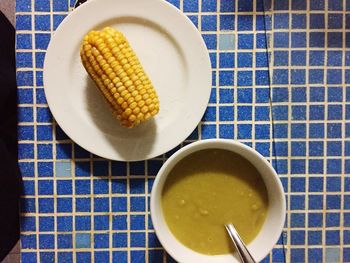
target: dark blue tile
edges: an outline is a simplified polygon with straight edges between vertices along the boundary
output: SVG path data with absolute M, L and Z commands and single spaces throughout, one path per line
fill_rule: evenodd
M 78 263 L 82 263 L 91 262 L 91 253 L 89 252 L 76 252 L 76 262 Z
M 323 48 L 325 45 L 325 33 L 323 32 L 310 32 L 309 35 L 309 46 L 312 47 L 319 47 Z
M 291 216 L 291 227 L 295 228 L 300 227 L 305 227 L 305 214 L 301 213 L 292 213 Z
M 72 212 L 72 198 L 57 198 L 57 211 L 58 213 L 63 212 L 61 213 L 68 212 Z
M 252 12 L 253 10 L 253 1 L 251 0 L 238 0 L 238 11 L 241 12 Z
M 56 159 L 71 159 L 72 157 L 72 144 L 70 143 L 66 144 L 56 144 Z
M 235 10 L 235 2 L 230 0 L 222 0 L 220 3 L 220 12 L 234 12 Z M 216 1 L 211 1 L 214 2 Z
M 303 210 L 305 207 L 305 197 L 300 195 L 294 195 L 290 196 L 290 206 L 292 210 Z
M 309 173 L 316 174 L 322 174 L 323 172 L 323 160 L 317 160 L 319 159 L 313 160 L 315 159 L 310 159 L 309 162 Z
M 327 213 L 326 216 L 326 227 L 339 227 L 340 225 L 340 214 L 338 213 Z
M 51 162 L 38 162 L 37 167 L 38 165 L 38 176 L 41 177 L 53 177 L 53 163 Z
M 97 212 L 105 212 L 109 211 L 109 199 L 107 198 L 95 198 L 94 201 L 94 211 Z
M 204 12 L 216 12 L 217 10 L 217 2 L 215 1 L 207 0 L 203 0 L 202 2 L 201 11 Z
M 219 56 L 219 62 L 220 68 L 233 68 L 235 63 L 235 58 L 234 53 L 220 53 Z M 238 62 L 239 65 L 239 60 Z M 237 58 L 239 59 L 239 57 Z
M 338 230 L 327 230 L 326 233 L 326 245 L 339 245 L 340 243 L 340 231 Z M 347 235 L 345 235 L 344 234 L 345 240 Z
M 127 210 L 127 201 L 126 197 L 113 197 L 112 200 L 112 210 L 116 212 L 126 212 Z
M 141 212 L 145 211 L 145 198 L 143 197 L 130 197 L 130 210 L 133 211 L 137 211 Z
M 342 156 L 342 142 L 340 141 L 328 141 L 327 144 L 327 156 Z
M 40 262 L 54 263 L 55 261 L 55 253 L 53 252 L 40 252 Z
M 322 243 L 322 232 L 320 231 L 308 231 L 308 245 L 321 245 Z
M 50 19 L 50 15 L 35 15 L 35 30 L 38 31 L 50 31 L 51 25 Z
M 340 196 L 338 195 L 327 195 L 326 198 L 326 207 L 328 210 L 339 209 L 341 208 L 341 203 Z
M 250 124 L 239 124 L 237 125 L 238 131 L 238 138 L 241 139 L 251 139 L 252 137 L 252 125 Z
M 80 177 L 81 176 L 86 177 L 90 176 L 90 162 L 82 162 L 76 161 L 75 164 L 75 175 Z
M 219 102 L 222 103 L 233 103 L 234 99 L 234 94 L 233 89 L 219 89 Z M 239 90 L 238 91 L 239 93 Z
M 52 195 L 53 193 L 53 181 L 51 180 L 42 180 L 38 181 L 38 191 L 39 195 Z
M 331 0 L 333 1 L 328 1 L 328 9 L 334 11 L 342 11 L 343 9 L 343 1 L 339 0 Z
M 291 230 L 291 244 L 294 245 L 304 245 L 305 243 L 305 231 L 303 230 Z
M 220 15 L 220 30 L 234 30 L 235 28 L 235 16 L 233 15 Z M 240 25 L 238 22 L 238 26 Z M 214 2 L 213 0 L 212 2 Z
M 56 30 L 57 28 L 61 23 L 66 16 L 67 15 L 55 15 L 54 13 L 53 18 L 53 29 Z
M 54 235 L 52 234 L 39 234 L 39 248 L 42 249 L 53 249 L 55 244 L 54 237 Z
M 217 47 L 217 36 L 212 34 L 203 34 L 202 36 L 208 49 L 216 49 Z
M 57 254 L 58 262 L 73 263 L 73 253 L 71 252 L 58 252 Z
M 184 12 L 198 12 L 198 0 L 184 0 L 183 3 L 183 8 Z
M 91 191 L 90 186 L 90 180 L 75 180 L 75 193 L 78 194 L 90 194 Z
M 274 29 L 288 29 L 289 27 L 289 14 L 285 13 L 277 13 L 275 14 L 274 15 Z
M 116 216 L 113 216 L 112 220 L 112 224 L 113 230 L 127 230 L 127 217 L 124 215 L 120 215 Z
M 108 161 L 94 161 L 93 164 L 93 175 L 96 176 L 108 176 Z
M 30 234 L 25 234 L 27 235 L 22 234 L 20 239 L 21 243 L 21 248 L 24 249 L 36 249 L 37 247 L 36 243 L 37 243 L 36 235 Z
M 72 216 L 58 216 L 57 219 L 57 231 L 62 232 L 71 232 L 73 229 L 73 225 L 72 220 L 73 220 Z
M 123 248 L 127 247 L 127 234 L 125 233 L 113 233 L 113 247 L 116 248 Z
M 131 247 L 139 247 L 141 248 L 145 247 L 146 240 L 145 239 L 145 233 L 143 232 L 132 232 L 130 233 Z
M 91 230 L 91 217 L 89 216 L 75 216 L 75 230 L 79 230 L 77 231 L 84 230 Z
M 318 228 L 323 226 L 323 214 L 321 213 L 309 213 L 308 216 L 308 226 L 311 228 Z
M 103 180 L 94 180 L 93 183 L 93 190 L 94 194 L 108 194 L 109 192 L 109 187 L 108 180 L 107 180 L 101 179 Z
M 289 82 L 289 77 L 288 70 L 284 69 L 274 69 L 273 74 L 273 84 L 288 84 Z
M 237 82 L 238 87 L 248 86 L 252 86 L 253 85 L 252 81 L 253 81 L 252 75 L 252 71 L 238 71 Z
M 58 11 L 67 12 L 69 7 L 68 6 L 68 1 L 64 0 L 55 0 L 53 3 L 53 11 L 56 12 Z
M 291 47 L 296 48 L 306 47 L 307 43 L 306 42 L 306 33 L 302 32 L 293 32 L 291 35 Z
M 16 9 L 16 12 L 30 12 L 31 10 L 31 5 L 32 1 L 30 0 L 22 0 L 20 4 L 15 5 Z M 33 253 L 29 253 L 27 254 L 31 254 Z
M 238 19 L 238 22 L 237 27 L 238 31 L 252 31 L 253 29 L 253 16 L 251 15 L 239 15 L 237 21 Z
M 342 120 L 342 105 L 328 105 L 328 120 Z
M 305 262 L 305 249 L 303 248 L 292 248 L 291 251 L 291 261 L 294 262 Z
M 292 28 L 295 29 L 302 29 L 306 28 L 306 15 L 304 14 L 292 14 Z
M 94 255 L 95 262 L 109 262 L 109 260 L 110 256 L 109 251 L 96 251 L 95 250 Z
M 95 232 L 94 237 L 94 248 L 109 248 L 109 234 L 96 234 Z
M 39 213 L 53 213 L 54 211 L 54 202 L 53 198 L 39 198 Z
M 305 192 L 305 178 L 291 178 L 291 190 L 293 193 L 298 192 Z
M 268 56 L 266 52 L 256 52 L 255 55 L 255 64 L 257 68 L 262 67 L 267 67 L 268 63 Z
M 255 101 L 258 103 L 265 103 L 269 102 L 270 98 L 270 92 L 269 88 L 255 88 L 255 95 L 256 93 Z
M 274 51 L 273 56 L 274 54 L 274 65 L 277 66 L 287 66 L 289 63 L 289 52 L 285 51 Z
M 253 34 L 238 34 L 238 49 L 253 49 L 254 43 L 254 38 Z
M 342 43 L 343 39 L 342 32 L 328 32 L 328 41 L 327 46 L 331 48 L 340 48 L 342 47 Z
M 305 160 L 293 159 L 291 161 L 291 173 L 294 174 L 305 174 Z
M 132 250 L 131 253 L 131 262 L 139 263 L 144 262 L 145 262 L 145 251 L 136 250 Z
M 57 193 L 59 195 L 68 195 L 72 194 L 72 181 L 70 180 L 58 180 L 56 181 Z
M 27 104 L 32 104 L 33 102 L 33 90 L 31 89 L 18 89 L 17 91 L 18 96 L 18 100 L 20 103 Z
M 259 106 L 255 107 L 255 120 L 258 121 L 264 121 L 262 120 L 268 121 L 270 118 L 270 107 L 266 106 Z
M 38 49 L 46 50 L 50 41 L 51 35 L 46 33 L 36 33 L 35 36 L 35 48 Z
M 114 179 L 116 180 L 112 180 L 112 193 L 126 193 L 127 191 L 127 183 L 125 179 Z
M 203 116 L 202 120 L 205 121 L 216 121 L 216 107 L 212 107 L 208 106 Z
M 325 28 L 325 15 L 323 14 L 310 14 L 309 18 L 310 20 L 309 25 L 311 30 L 312 29 L 321 29 Z
M 220 124 L 219 129 L 219 136 L 220 138 L 233 139 L 234 137 L 234 129 L 233 125 L 227 124 Z
M 94 229 L 97 230 L 108 230 L 109 228 L 109 216 L 107 215 L 97 215 L 99 216 L 94 216 Z
M 17 67 L 24 68 L 29 68 L 33 67 L 32 53 L 26 52 L 17 52 L 16 55 L 16 59 Z M 20 101 L 23 103 L 26 103 L 22 101 Z
M 220 106 L 219 109 L 219 120 L 222 121 L 233 121 L 234 119 L 234 110 L 233 106 Z
M 239 121 L 248 120 L 252 120 L 252 107 L 250 106 L 238 106 L 237 109 L 237 118 Z
M 203 129 L 201 129 L 202 135 L 201 133 L 202 139 L 204 139 L 215 138 L 216 136 L 216 125 L 210 124 L 202 124 L 201 128 Z
M 52 126 L 50 125 L 38 125 L 37 128 L 37 140 L 42 141 L 51 141 L 53 137 L 52 136 Z
M 323 192 L 323 190 L 324 182 L 323 177 L 309 177 L 309 192 Z
M 35 0 L 34 4 L 35 2 L 34 8 L 35 6 L 35 11 L 40 12 L 49 12 L 50 10 L 50 1 L 48 0 Z
M 127 263 L 128 261 L 127 251 L 113 251 L 113 263 Z
M 202 15 L 201 18 L 201 30 L 204 31 L 216 31 L 217 29 L 217 16 L 215 15 Z

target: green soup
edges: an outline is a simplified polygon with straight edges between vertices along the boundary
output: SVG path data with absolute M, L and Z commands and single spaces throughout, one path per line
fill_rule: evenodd
M 169 174 L 164 186 L 162 194 L 162 208 L 166 222 L 171 231 L 179 241 L 192 250 L 205 254 L 214 255 L 230 253 L 233 249 L 232 244 L 225 229 L 224 224 L 233 223 L 244 242 L 248 243 L 253 240 L 261 228 L 265 220 L 268 207 L 268 201 L 267 192 L 263 181 L 259 173 L 251 163 L 239 155 L 226 150 L 216 149 L 209 149 L 196 152 L 186 157 L 178 163 Z

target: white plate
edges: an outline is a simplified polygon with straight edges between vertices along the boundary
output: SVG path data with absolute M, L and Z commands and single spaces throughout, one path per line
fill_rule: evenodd
M 47 51 L 44 67 L 44 84 L 47 101 L 55 119 L 68 136 L 82 147 L 95 154 L 113 160 L 131 161 L 148 159 L 162 154 L 170 150 L 187 138 L 196 127 L 204 113 L 209 99 L 211 86 L 211 69 L 209 57 L 205 44 L 198 31 L 189 19 L 177 9 L 170 4 L 162 0 L 90 0 L 72 12 L 60 25 L 52 38 Z M 79 50 L 83 36 L 92 29 L 100 29 L 106 26 L 110 26 L 116 28 L 125 34 L 151 79 L 158 93 L 160 101 L 160 112 L 155 118 L 132 129 L 123 128 L 113 116 L 107 104 L 88 76 L 80 61 Z

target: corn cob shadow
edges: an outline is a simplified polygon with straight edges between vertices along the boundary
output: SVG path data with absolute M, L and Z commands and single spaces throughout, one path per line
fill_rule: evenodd
M 113 115 L 111 106 L 107 103 L 102 94 L 96 87 L 96 85 L 90 77 L 86 74 L 85 85 L 86 105 L 87 111 L 96 126 L 105 136 L 117 153 L 119 153 L 121 157 L 130 156 L 130 153 L 142 151 L 143 154 L 147 155 L 152 150 L 154 141 L 157 133 L 157 126 L 154 118 L 140 124 L 132 129 L 127 129 L 118 122 Z M 139 141 L 141 143 L 134 143 L 132 148 L 130 143 L 115 144 L 115 139 L 116 137 L 121 139 Z M 139 139 L 143 137 L 143 141 Z

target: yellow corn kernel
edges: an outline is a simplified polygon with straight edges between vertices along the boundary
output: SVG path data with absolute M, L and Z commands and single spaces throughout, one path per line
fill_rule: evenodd
M 82 63 L 88 73 L 111 107 L 114 114 L 124 127 L 131 128 L 136 126 L 140 123 L 147 120 L 155 115 L 159 112 L 159 102 L 157 94 L 149 78 L 146 74 L 139 60 L 124 35 L 120 32 L 110 27 L 107 27 L 100 31 L 91 31 L 84 37 L 80 51 Z

